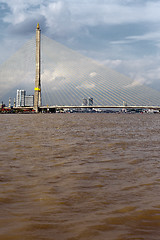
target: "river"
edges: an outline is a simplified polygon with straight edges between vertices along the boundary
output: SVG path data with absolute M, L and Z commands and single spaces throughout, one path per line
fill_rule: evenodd
M 160 240 L 160 114 L 116 114 L 76 113 L 74 114 L 0 114 L 1 137 L 0 148 L 0 239 L 5 240 L 104 240 L 128 240 L 132 239 Z

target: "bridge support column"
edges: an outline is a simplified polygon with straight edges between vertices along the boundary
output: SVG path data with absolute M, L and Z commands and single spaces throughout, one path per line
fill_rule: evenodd
M 39 26 L 39 22 L 37 25 L 36 34 L 36 72 L 35 81 L 34 98 L 34 109 L 37 113 L 39 110 L 40 105 L 41 107 L 41 82 L 40 69 L 41 71 L 40 66 L 40 45 L 41 31 Z

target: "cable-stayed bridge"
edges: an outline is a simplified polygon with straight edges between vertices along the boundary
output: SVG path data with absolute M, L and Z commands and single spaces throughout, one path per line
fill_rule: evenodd
M 137 82 L 113 70 L 101 65 L 94 61 L 66 47 L 43 35 L 41 35 L 41 83 L 42 107 L 50 106 L 51 107 L 78 107 L 82 106 L 82 99 L 92 97 L 94 102 L 94 107 L 123 107 L 123 102 L 127 103 L 128 107 L 148 107 L 159 108 L 160 102 L 160 94 L 159 92 Z M 0 101 L 7 99 L 11 96 L 12 100 L 15 97 L 17 89 L 25 89 L 29 95 L 33 95 L 35 87 L 35 75 L 36 63 L 35 59 L 36 51 L 36 41 L 35 36 L 29 41 L 6 62 L 0 66 Z

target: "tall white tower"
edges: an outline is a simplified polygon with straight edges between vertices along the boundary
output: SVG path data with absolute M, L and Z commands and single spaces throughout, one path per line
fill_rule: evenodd
M 41 31 L 39 26 L 39 22 L 37 25 L 36 34 L 36 72 L 35 81 L 34 98 L 34 109 L 37 113 L 38 112 L 38 108 L 41 106 L 41 80 L 40 71 L 41 73 L 40 64 L 40 45 L 41 35 Z

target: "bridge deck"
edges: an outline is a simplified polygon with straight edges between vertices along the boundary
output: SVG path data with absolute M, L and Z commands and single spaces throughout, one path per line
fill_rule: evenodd
M 100 106 L 102 105 L 94 106 L 63 106 L 54 105 L 52 106 L 41 106 L 40 109 L 78 109 L 83 108 L 81 109 L 91 108 L 98 109 L 96 108 L 102 109 L 106 108 L 107 109 L 127 109 L 125 108 L 130 109 L 155 109 L 160 110 L 160 106 L 114 106 L 116 105 L 112 106 Z M 34 108 L 32 107 L 15 107 L 12 109 L 21 109 L 25 110 L 26 109 L 31 110 Z

